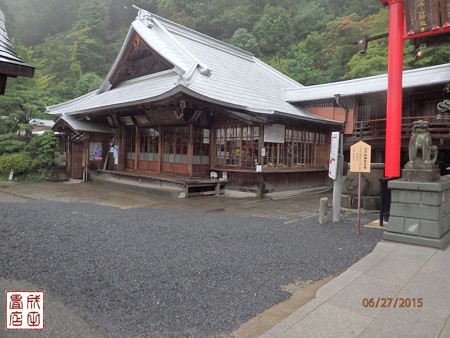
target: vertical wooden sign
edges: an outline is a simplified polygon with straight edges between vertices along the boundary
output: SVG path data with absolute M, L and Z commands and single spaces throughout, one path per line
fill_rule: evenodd
M 371 155 L 371 146 L 363 141 L 361 141 L 351 146 L 350 151 L 350 171 L 359 173 L 358 178 L 358 218 L 355 230 L 357 234 L 360 234 L 360 221 L 361 199 L 361 172 L 370 173 Z
M 350 151 L 350 172 L 360 172 L 358 173 L 366 172 L 366 173 L 370 172 L 371 154 L 371 146 L 363 141 L 361 141 L 351 146 Z

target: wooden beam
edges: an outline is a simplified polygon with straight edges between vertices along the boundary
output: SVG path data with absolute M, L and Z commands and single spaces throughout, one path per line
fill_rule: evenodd
M 0 67 L 2 75 L 5 75 L 11 77 L 23 76 L 26 77 L 33 77 L 35 69 L 31 66 L 26 64 L 18 64 L 10 62 L 0 62 Z

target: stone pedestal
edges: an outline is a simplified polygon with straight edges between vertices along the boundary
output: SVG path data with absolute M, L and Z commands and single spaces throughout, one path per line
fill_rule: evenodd
M 426 164 L 418 165 L 406 164 L 402 172 L 402 178 L 407 181 L 422 182 L 436 182 L 440 180 L 440 171 L 438 167 L 434 164 Z
M 387 186 L 391 189 L 391 202 L 389 223 L 387 231 L 384 232 L 383 239 L 438 248 L 444 248 L 450 241 L 450 176 L 442 176 L 439 181 L 433 182 L 412 182 L 402 179 L 390 181 Z

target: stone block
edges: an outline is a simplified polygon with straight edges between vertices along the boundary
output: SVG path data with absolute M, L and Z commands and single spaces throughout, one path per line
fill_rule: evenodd
M 410 235 L 418 235 L 419 233 L 420 224 L 420 220 L 416 219 L 413 219 L 405 218 L 404 223 L 404 233 Z
M 449 231 L 450 231 L 450 214 L 447 214 L 443 219 L 442 221 L 443 225 L 443 233 L 445 233 Z
M 388 226 L 388 231 L 391 232 L 400 233 L 404 233 L 404 219 L 405 218 L 401 217 L 390 216 Z
M 421 193 L 420 203 L 427 205 L 436 206 L 440 205 L 442 203 L 443 195 L 442 193 L 438 192 L 429 192 L 425 191 Z
M 391 190 L 391 202 L 405 203 L 410 204 L 420 204 L 421 202 L 421 195 L 420 191 L 416 191 L 396 190 Z
M 439 220 L 442 214 L 440 207 L 426 206 L 422 206 L 415 204 L 395 203 L 391 203 L 390 214 L 394 216 L 400 216 L 418 219 Z
M 417 182 L 401 180 L 393 180 L 388 182 L 388 186 L 391 190 L 392 195 L 389 224 L 387 229 L 383 234 L 383 239 L 393 241 L 426 246 L 437 248 L 443 248 L 450 243 L 450 174 L 436 182 Z M 420 193 L 420 202 L 417 201 L 416 193 Z
M 410 190 L 415 191 L 419 190 L 420 191 L 440 191 L 438 192 L 444 191 L 450 189 L 450 176 L 441 177 L 441 180 L 436 182 L 412 182 L 406 181 L 402 179 L 396 180 L 392 180 L 388 182 L 388 189 Z
M 421 221 L 420 230 L 420 236 L 428 237 L 433 238 L 439 238 L 441 237 L 440 222 L 434 221 L 423 220 Z

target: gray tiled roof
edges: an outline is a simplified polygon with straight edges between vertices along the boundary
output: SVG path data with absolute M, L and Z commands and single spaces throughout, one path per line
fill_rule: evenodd
M 388 82 L 387 74 L 337 82 L 311 86 L 300 88 L 292 88 L 286 90 L 286 99 L 290 102 L 302 102 L 327 99 L 332 99 L 336 95 L 340 95 L 341 97 L 386 91 Z M 450 63 L 440 65 L 405 71 L 403 73 L 403 89 L 436 84 L 445 84 L 450 82 Z
M 64 129 L 64 127 L 69 127 L 73 131 L 91 132 L 106 133 L 114 133 L 108 126 L 94 122 L 82 120 L 78 120 L 73 117 L 69 116 L 63 116 L 53 125 L 52 129 L 59 131 Z
M 49 114 L 86 114 L 108 108 L 118 108 L 140 103 L 150 102 L 171 96 L 177 93 L 184 93 L 206 101 L 250 112 L 265 114 L 273 114 L 280 113 L 307 120 L 336 123 L 338 122 L 321 118 L 303 109 L 294 106 L 286 102 L 284 88 L 302 88 L 303 86 L 265 64 L 247 52 L 157 16 L 141 10 L 137 18 L 133 23 L 120 53 L 105 81 L 99 90 L 65 103 L 47 108 Z M 173 65 L 174 69 L 127 81 L 112 87 L 109 81 L 125 52 L 125 47 L 135 31 L 154 51 Z
M 4 13 L 0 10 L 0 74 L 3 74 L 7 76 L 23 76 L 32 77 L 34 74 L 34 68 L 25 62 L 16 52 L 9 38 L 6 29 Z

